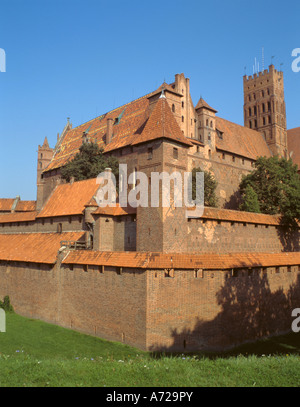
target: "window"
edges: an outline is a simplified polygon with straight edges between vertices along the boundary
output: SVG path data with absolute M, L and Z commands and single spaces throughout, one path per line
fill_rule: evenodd
M 174 146 L 173 151 L 173 157 L 174 159 L 178 159 L 178 148 L 175 148 Z
M 175 106 L 176 105 L 172 104 L 172 112 L 175 113 Z
M 182 116 L 182 122 L 184 122 L 184 116 Z
M 182 100 L 182 108 L 184 108 L 184 102 Z
M 251 116 L 252 112 L 250 107 L 249 110 L 249 116 Z
M 58 233 L 62 233 L 62 223 L 58 223 L 57 227 L 57 231 Z
M 252 123 L 253 122 L 249 121 L 249 126 L 251 130 L 252 127 Z
M 152 159 L 153 155 L 153 149 L 154 148 L 150 147 L 148 149 L 148 160 Z

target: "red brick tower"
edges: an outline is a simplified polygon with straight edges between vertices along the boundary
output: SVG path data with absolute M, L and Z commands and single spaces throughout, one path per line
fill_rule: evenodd
M 44 202 L 44 183 L 42 171 L 43 172 L 49 164 L 52 158 L 54 149 L 50 148 L 48 142 L 47 137 L 45 137 L 44 142 L 42 146 L 38 145 L 38 149 L 37 172 L 37 210 L 40 210 Z
M 287 140 L 286 117 L 286 111 L 284 93 L 283 72 L 276 70 L 273 65 L 269 65 L 269 70 L 257 73 L 252 76 L 244 76 L 243 80 L 244 90 L 244 125 L 260 132 L 263 134 L 270 149 L 274 155 L 278 155 L 283 157 L 287 157 Z

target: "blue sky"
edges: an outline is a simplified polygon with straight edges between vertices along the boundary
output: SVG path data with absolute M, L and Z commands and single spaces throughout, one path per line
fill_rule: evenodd
M 262 48 L 264 48 L 265 69 L 270 65 L 272 55 L 276 70 L 282 68 L 284 75 L 288 128 L 300 127 L 300 74 L 292 71 L 292 50 L 300 47 L 300 1 L 238 0 L 221 1 L 171 0 L 134 1 L 50 0 L 0 0 L 0 47 L 6 52 L 6 72 L 0 72 L 0 197 L 14 197 L 19 194 L 23 200 L 36 199 L 36 174 L 37 148 L 47 135 L 51 148 L 56 144 L 57 132 L 61 133 L 69 116 L 74 127 L 97 116 L 154 90 L 164 81 L 173 82 L 175 73 L 183 73 L 190 78 L 191 94 L 195 104 L 201 95 L 209 104 L 218 110 L 219 116 L 243 125 L 243 74 L 253 74 L 254 58 L 262 65 Z

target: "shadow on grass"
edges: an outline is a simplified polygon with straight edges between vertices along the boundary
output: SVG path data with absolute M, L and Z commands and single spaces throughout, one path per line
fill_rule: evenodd
M 228 358 L 238 356 L 243 356 L 248 357 L 253 355 L 258 357 L 272 355 L 270 356 L 291 355 L 300 355 L 300 333 L 290 332 L 292 333 L 271 337 L 273 338 L 264 339 L 251 343 L 247 343 L 222 352 L 196 352 L 184 353 L 184 357 L 195 357 L 200 358 L 204 357 L 209 359 L 224 358 Z M 183 357 L 183 352 L 165 352 L 151 352 L 151 358 L 158 359 L 164 357 Z

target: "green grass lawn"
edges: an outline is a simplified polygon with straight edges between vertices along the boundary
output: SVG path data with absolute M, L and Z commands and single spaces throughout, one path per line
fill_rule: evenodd
M 64 387 L 68 386 L 103 387 L 119 387 L 123 386 L 138 387 L 182 387 L 187 386 L 191 387 L 232 386 L 237 387 L 300 386 L 300 334 L 291 334 L 263 341 L 257 344 L 244 346 L 227 353 L 206 355 L 153 355 L 122 344 L 106 341 L 36 320 L 28 319 L 12 313 L 7 313 L 6 333 L 0 333 L 0 386 L 24 387 L 37 386 Z

